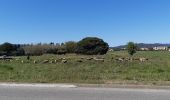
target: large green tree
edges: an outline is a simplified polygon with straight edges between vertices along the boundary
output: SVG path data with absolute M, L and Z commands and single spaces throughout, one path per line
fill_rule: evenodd
M 77 43 L 77 46 L 76 53 L 80 54 L 93 55 L 99 55 L 97 54 L 101 55 L 106 54 L 109 48 L 109 47 L 108 43 L 104 42 L 102 39 L 95 37 L 87 37 L 83 39 Z
M 12 52 L 17 50 L 17 46 L 10 43 L 6 43 L 8 42 L 5 43 L 1 45 L 0 46 L 0 51 L 2 52 L 6 52 L 8 54 Z

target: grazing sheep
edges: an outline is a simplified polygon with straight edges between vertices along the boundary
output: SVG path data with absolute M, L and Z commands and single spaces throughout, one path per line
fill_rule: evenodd
M 122 58 L 117 59 L 120 61 L 124 61 L 124 59 Z
M 126 56 L 125 61 L 130 61 L 131 59 L 127 57 Z
M 67 60 L 62 60 L 62 63 L 67 63 Z
M 92 59 L 106 59 L 103 57 L 95 57 Z
M 48 63 L 50 61 L 48 60 L 44 60 L 43 63 Z
M 49 62 L 51 63 L 51 64 L 55 62 L 53 60 Z
M 16 59 L 14 60 L 19 61 L 21 59 Z
M 104 58 L 102 57 L 96 57 L 92 58 L 96 61 L 99 61 L 104 62 Z
M 37 62 L 35 59 L 33 63 L 36 64 Z
M 139 58 L 140 62 L 145 62 L 146 60 L 146 58 Z
M 24 63 L 23 59 L 22 61 L 21 59 L 21 63 Z
M 122 58 L 117 58 L 114 60 L 122 62 L 125 60 Z
M 104 62 L 104 59 L 94 59 L 95 61 L 99 61 Z
M 88 60 L 92 60 L 94 58 L 85 58 Z
M 63 60 L 63 58 L 59 58 L 59 60 Z

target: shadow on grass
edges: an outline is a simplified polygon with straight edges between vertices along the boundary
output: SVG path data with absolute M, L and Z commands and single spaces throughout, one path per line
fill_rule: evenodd
M 11 66 L 9 65 L 6 65 L 0 64 L 0 69 L 11 71 L 15 69 Z

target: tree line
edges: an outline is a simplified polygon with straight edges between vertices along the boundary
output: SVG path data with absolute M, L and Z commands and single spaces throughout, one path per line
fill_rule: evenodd
M 53 43 L 45 44 L 37 43 L 39 44 L 15 44 L 9 43 L 7 42 L 0 45 L 0 55 L 15 56 L 22 56 L 26 55 L 37 56 L 45 54 L 59 54 L 59 55 L 68 53 L 72 53 L 88 55 L 101 55 L 106 54 L 109 48 L 108 42 L 107 44 L 104 40 L 103 40 L 99 38 L 95 37 L 87 37 L 77 42 L 73 41 L 69 41 L 64 43 L 58 44 Z

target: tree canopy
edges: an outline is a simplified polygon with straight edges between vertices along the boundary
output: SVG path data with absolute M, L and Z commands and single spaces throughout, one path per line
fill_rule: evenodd
M 76 53 L 80 54 L 95 55 L 99 54 L 100 55 L 106 54 L 109 48 L 109 47 L 108 43 L 104 42 L 102 39 L 95 37 L 87 37 L 83 39 L 77 43 Z
M 128 53 L 132 56 L 135 52 L 136 54 L 137 49 L 137 45 L 133 42 L 128 42 L 127 47 Z

